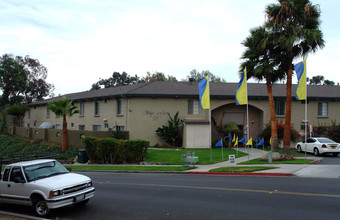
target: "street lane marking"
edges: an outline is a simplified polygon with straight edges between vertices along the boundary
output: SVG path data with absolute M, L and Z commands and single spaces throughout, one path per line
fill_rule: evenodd
M 109 184 L 120 185 L 141 186 L 164 187 L 173 188 L 175 188 L 194 189 L 213 190 L 227 191 L 240 192 L 246 192 L 261 193 L 272 194 L 293 195 L 300 196 L 321 197 L 340 198 L 340 195 L 336 194 L 330 194 L 314 193 L 294 192 L 290 192 L 274 190 L 262 190 L 250 189 L 230 188 L 214 187 L 194 186 L 177 185 L 157 184 L 151 184 L 131 183 L 127 183 L 111 182 L 107 181 L 105 182 L 96 182 L 96 184 Z

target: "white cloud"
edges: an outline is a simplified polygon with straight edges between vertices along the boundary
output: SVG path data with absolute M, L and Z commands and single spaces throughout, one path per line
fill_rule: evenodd
M 250 29 L 263 24 L 265 6 L 276 1 L 272 0 L 251 1 L 197 0 L 174 0 L 170 1 L 160 0 L 148 0 L 144 1 L 132 0 L 121 1 L 115 0 L 100 1 L 84 0 L 62 0 L 50 2 L 41 0 L 21 1 L 0 1 L 0 46 L 2 53 L 11 53 L 22 56 L 27 55 L 37 59 L 48 68 L 48 81 L 54 84 L 56 88 L 55 94 L 62 94 L 87 90 L 100 78 L 108 78 L 115 71 L 121 72 L 125 71 L 129 74 L 143 76 L 148 71 L 158 71 L 184 79 L 192 69 L 203 70 L 208 70 L 232 82 L 238 82 L 238 70 L 243 49 L 241 43 L 249 34 Z M 335 6 L 339 2 L 331 2 L 332 6 L 321 0 L 322 19 L 327 29 L 323 29 L 327 43 L 326 48 L 314 55 L 310 55 L 307 62 L 308 76 L 322 74 L 329 80 L 340 81 L 331 66 L 337 61 L 339 48 L 336 23 L 327 16 L 327 12 L 333 15 Z

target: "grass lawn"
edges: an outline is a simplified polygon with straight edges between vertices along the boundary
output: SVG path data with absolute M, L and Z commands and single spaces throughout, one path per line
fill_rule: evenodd
M 183 171 L 193 169 L 196 167 L 188 167 L 180 166 L 182 167 L 168 166 L 109 166 L 111 165 L 105 166 L 85 165 L 77 166 L 79 165 L 71 165 L 65 167 L 71 167 L 73 171 L 74 170 L 90 170 L 107 171 L 105 170 L 114 171 Z
M 257 166 L 245 167 L 236 167 L 233 166 L 229 167 L 223 167 L 210 170 L 209 172 L 251 172 L 264 170 L 273 169 L 279 168 L 277 167 L 264 167 L 260 166 L 256 167 Z
M 314 161 L 315 160 L 307 159 L 308 160 L 302 159 L 294 159 L 296 160 L 280 161 L 273 161 L 272 164 L 308 164 Z M 248 161 L 250 162 L 246 161 L 241 163 L 237 163 L 240 164 L 246 165 L 249 164 L 268 164 L 268 162 L 266 161 L 262 161 L 258 158 L 259 159 L 255 159 Z
M 240 151 L 239 151 L 237 156 L 237 151 L 233 149 L 229 148 L 223 148 L 223 161 L 222 158 L 222 148 L 214 148 L 211 150 L 212 154 L 212 161 L 210 161 L 210 149 L 148 149 L 144 162 L 160 162 L 167 163 L 170 165 L 184 165 L 184 163 L 181 159 L 181 155 L 187 152 L 195 152 L 195 156 L 199 156 L 199 165 L 203 165 L 212 164 L 229 160 L 229 155 L 234 154 L 236 158 L 248 155 Z

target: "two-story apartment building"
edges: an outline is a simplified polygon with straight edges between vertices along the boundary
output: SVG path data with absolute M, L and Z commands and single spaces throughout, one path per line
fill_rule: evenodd
M 175 82 L 159 81 L 82 92 L 69 94 L 29 104 L 30 108 L 24 118 L 24 127 L 38 127 L 44 122 L 50 122 L 57 130 L 62 128 L 62 118 L 57 117 L 47 109 L 47 103 L 66 97 L 67 100 L 73 100 L 80 113 L 68 118 L 68 130 L 85 130 L 104 131 L 109 129 L 129 131 L 130 139 L 148 139 L 152 145 L 163 142 L 157 135 L 155 131 L 160 127 L 167 124 L 169 119 L 168 112 L 172 117 L 177 111 L 184 123 L 183 146 L 189 148 L 209 148 L 209 132 L 212 132 L 212 141 L 217 140 L 223 135 L 217 128 L 222 124 L 233 122 L 237 123 L 241 129 L 246 129 L 246 106 L 236 106 L 235 101 L 235 94 L 238 83 L 210 83 L 211 111 L 211 119 L 212 125 L 210 131 L 208 110 L 199 109 L 198 90 L 198 82 Z M 324 124 L 331 124 L 333 120 L 340 123 L 340 86 L 323 86 L 308 85 L 308 122 L 313 125 Z M 254 137 L 261 132 L 264 127 L 269 121 L 269 113 L 267 89 L 265 84 L 257 83 L 248 83 L 249 123 L 250 137 Z M 273 89 L 275 104 L 275 109 L 277 120 L 284 122 L 285 112 L 285 102 L 286 84 L 274 84 Z M 292 124 L 296 130 L 301 131 L 304 121 L 304 101 L 296 101 L 293 96 L 292 109 Z M 293 95 L 297 85 L 293 85 Z

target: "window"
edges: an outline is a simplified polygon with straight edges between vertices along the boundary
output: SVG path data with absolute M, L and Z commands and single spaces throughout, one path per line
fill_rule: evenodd
M 31 116 L 31 109 L 28 109 L 27 114 L 28 118 L 32 117 Z
M 105 123 L 104 126 L 104 128 L 109 128 L 109 127 L 108 123 Z
M 95 116 L 99 116 L 100 114 L 100 102 L 99 101 L 95 101 Z
M 55 129 L 59 129 L 60 130 L 61 129 L 61 125 L 60 124 L 56 124 L 55 127 Z
M 328 102 L 319 102 L 318 105 L 318 116 L 324 117 L 328 116 Z
M 93 131 L 101 131 L 101 125 L 93 125 Z
M 85 125 L 79 125 L 78 129 L 79 127 L 79 131 L 84 131 L 85 129 Z
M 279 116 L 284 116 L 285 114 L 285 101 L 281 100 L 276 100 L 275 103 L 275 114 Z
M 49 118 L 50 116 L 50 111 L 47 107 L 46 109 L 46 117 Z
M 116 126 L 116 131 L 124 131 L 124 126 Z
M 21 171 L 20 167 L 15 167 L 13 168 L 12 169 L 12 173 L 11 171 L 10 180 L 8 181 L 14 182 L 14 179 L 17 177 L 21 177 L 23 180 L 24 178 Z
M 74 127 L 74 123 L 72 121 L 71 126 L 72 127 Z
M 80 102 L 79 112 L 80 116 L 84 116 L 84 102 Z
M 30 123 L 27 123 L 27 127 L 30 127 Z
M 3 174 L 3 179 L 2 177 L 3 181 L 8 181 L 9 174 L 11 167 L 6 167 L 6 168 Z
M 188 115 L 197 115 L 198 113 L 198 100 L 196 99 L 189 99 L 188 102 Z
M 116 114 L 118 115 L 122 115 L 123 113 L 123 109 L 122 100 L 121 99 L 117 99 L 116 102 Z

